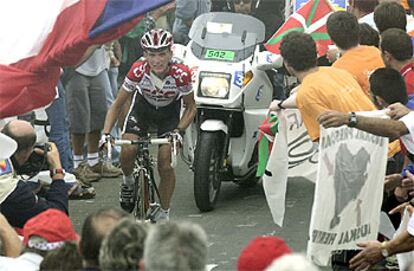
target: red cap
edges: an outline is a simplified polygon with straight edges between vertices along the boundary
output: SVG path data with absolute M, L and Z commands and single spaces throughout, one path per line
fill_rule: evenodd
M 24 234 L 23 244 L 27 246 L 30 236 L 38 236 L 46 240 L 50 243 L 54 242 L 67 241 L 79 241 L 79 236 L 76 232 L 69 217 L 63 212 L 59 210 L 55 209 L 48 209 L 30 219 L 26 223 L 23 228 L 23 236 Z
M 278 258 L 286 254 L 290 254 L 292 251 L 283 240 L 277 237 L 269 236 L 262 236 L 254 239 L 250 241 L 246 247 L 242 250 L 238 259 L 237 268 L 238 271 L 260 271 L 265 269 L 272 263 L 274 259 Z

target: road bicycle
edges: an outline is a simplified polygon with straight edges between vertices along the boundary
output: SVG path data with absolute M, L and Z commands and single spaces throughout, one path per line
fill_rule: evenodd
M 157 163 L 156 159 L 150 154 L 149 146 L 154 145 L 171 144 L 171 166 L 175 169 L 177 162 L 177 144 L 181 144 L 180 136 L 173 133 L 167 137 L 161 138 L 152 138 L 150 134 L 146 137 L 135 140 L 117 139 L 111 140 L 111 144 L 107 144 L 108 161 L 112 160 L 111 151 L 112 153 L 112 145 L 116 146 L 131 145 L 138 145 L 138 150 L 135 159 L 135 165 L 133 170 L 134 184 L 134 191 L 135 205 L 133 214 L 137 220 L 155 223 L 157 214 L 160 210 L 160 195 L 154 173 L 154 168 Z

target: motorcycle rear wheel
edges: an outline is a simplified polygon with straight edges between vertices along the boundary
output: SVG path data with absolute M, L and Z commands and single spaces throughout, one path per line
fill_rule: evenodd
M 196 204 L 200 211 L 205 212 L 213 210 L 218 198 L 221 185 L 220 166 L 224 142 L 224 136 L 222 132 L 201 132 L 200 137 L 199 144 L 197 144 L 196 151 L 194 177 L 194 195 Z

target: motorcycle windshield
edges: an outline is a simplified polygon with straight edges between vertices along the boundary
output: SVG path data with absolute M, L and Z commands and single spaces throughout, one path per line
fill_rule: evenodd
M 238 51 L 254 46 L 259 43 L 263 42 L 265 35 L 265 26 L 261 21 L 251 16 L 236 13 L 222 12 L 211 12 L 200 15 L 196 18 L 191 27 L 189 34 L 190 39 L 197 43 L 200 46 L 204 48 Z M 222 53 L 224 58 L 232 58 L 231 52 L 226 54 Z M 212 51 L 214 52 L 206 52 L 213 56 L 219 53 Z

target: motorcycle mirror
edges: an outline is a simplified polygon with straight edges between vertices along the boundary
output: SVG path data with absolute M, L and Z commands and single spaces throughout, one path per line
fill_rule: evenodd
M 262 51 L 264 52 L 259 52 L 257 55 L 257 69 L 264 71 L 272 69 L 275 69 L 283 67 L 283 60 L 282 56 L 278 54 L 274 54 L 268 51 Z

